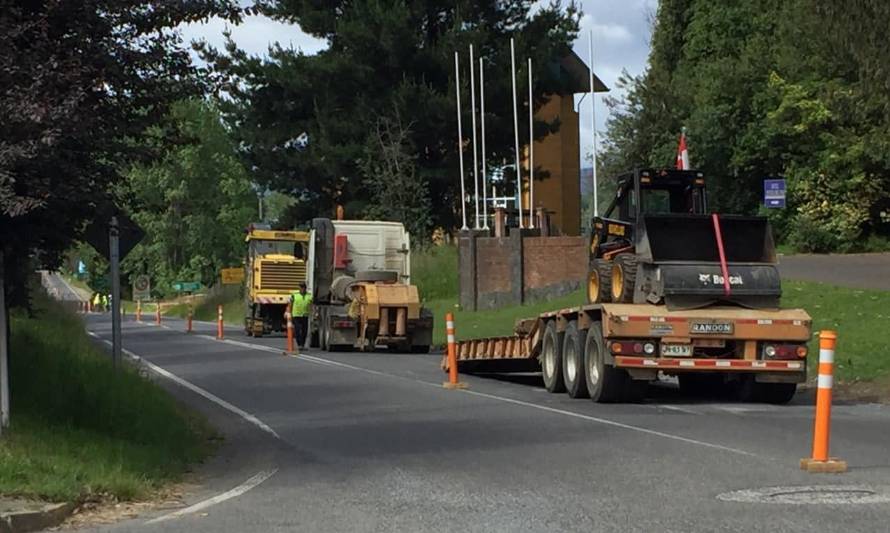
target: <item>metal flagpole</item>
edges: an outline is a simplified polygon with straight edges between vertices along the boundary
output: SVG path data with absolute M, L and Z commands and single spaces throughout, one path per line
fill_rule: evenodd
M 534 229 L 535 225 L 534 220 L 535 215 L 534 196 L 534 155 L 533 108 L 532 70 L 532 61 L 529 57 L 528 62 L 529 118 L 529 176 L 530 198 L 529 221 L 529 227 Z
M 462 225 L 461 230 L 465 231 L 469 229 L 467 225 L 465 207 L 466 196 L 464 178 L 463 151 L 463 143 L 461 117 L 460 90 L 459 71 L 459 55 L 457 51 L 454 52 L 455 70 L 455 79 L 457 110 L 458 143 L 459 166 L 461 186 L 461 205 Z
M 482 162 L 483 216 L 483 229 L 489 230 L 487 205 L 488 201 L 487 189 L 488 185 L 487 175 L 485 134 L 485 116 L 484 93 L 484 69 L 483 58 L 479 57 L 480 97 L 481 141 Z
M 598 216 L 598 190 L 597 167 L 597 141 L 596 130 L 595 107 L 596 109 L 595 100 L 594 69 L 593 57 L 593 33 L 591 29 L 589 32 L 589 62 L 590 66 L 589 73 L 589 77 L 591 101 L 591 117 L 592 137 L 593 141 L 592 148 L 593 180 L 593 210 L 594 216 Z
M 473 52 L 473 47 L 472 43 L 469 47 L 470 63 L 469 61 L 471 84 L 471 118 L 473 146 L 473 163 L 474 195 L 475 217 L 474 229 L 480 229 L 479 214 L 479 187 L 477 171 L 478 167 L 477 146 L 476 115 L 475 80 L 475 64 Z
M 520 164 L 519 145 L 518 119 L 515 60 L 515 47 L 514 40 L 512 37 L 510 41 L 511 51 L 511 68 L 514 126 L 514 139 L 516 183 L 517 188 L 516 197 L 519 219 L 518 226 L 521 230 L 524 226 L 523 224 L 522 197 L 522 184 Z

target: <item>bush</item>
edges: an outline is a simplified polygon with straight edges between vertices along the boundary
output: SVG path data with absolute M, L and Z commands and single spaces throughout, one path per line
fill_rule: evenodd
M 412 253 L 412 282 L 418 286 L 421 299 L 427 301 L 444 298 L 456 298 L 458 293 L 458 279 L 457 250 L 456 246 L 446 244 L 439 246 L 431 246 L 421 249 L 415 249 Z

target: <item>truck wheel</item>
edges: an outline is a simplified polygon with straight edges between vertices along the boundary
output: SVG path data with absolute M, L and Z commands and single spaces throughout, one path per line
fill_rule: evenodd
M 611 301 L 611 266 L 609 262 L 601 259 L 592 259 L 589 264 L 587 290 L 588 303 L 603 303 Z
M 568 325 L 564 333 L 563 340 L 562 360 L 563 366 L 563 377 L 568 395 L 572 398 L 588 398 L 584 367 L 584 343 L 586 331 L 578 331 L 577 321 L 573 320 Z
M 584 355 L 585 365 L 584 364 L 586 382 L 590 398 L 594 401 L 600 403 L 618 402 L 622 399 L 623 387 L 627 381 L 631 381 L 626 372 L 605 363 L 605 348 L 600 324 L 595 321 L 588 330 L 585 343 Z
M 320 323 L 319 326 L 319 330 L 318 334 L 319 338 L 319 346 L 321 350 L 325 351 L 329 351 L 328 341 L 330 336 L 328 326 L 327 312 L 321 311 L 319 318 Z
M 546 390 L 552 393 L 559 393 L 565 391 L 565 384 L 563 380 L 562 363 L 562 335 L 557 333 L 555 321 L 550 320 L 545 329 L 540 359 L 542 370 L 542 375 Z
M 611 291 L 612 301 L 618 303 L 632 303 L 636 281 L 637 269 L 637 257 L 633 254 L 628 253 L 618 255 L 612 263 L 611 274 Z

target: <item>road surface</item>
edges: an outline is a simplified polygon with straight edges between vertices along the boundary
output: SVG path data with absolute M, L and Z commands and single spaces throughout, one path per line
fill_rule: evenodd
M 779 261 L 779 269 L 783 278 L 810 281 L 824 282 L 835 285 L 864 289 L 875 289 L 890 290 L 890 253 L 876 253 L 872 254 L 821 255 L 811 254 L 780 256 Z
M 727 531 L 814 532 L 886 531 L 890 518 L 890 408 L 867 404 L 835 406 L 832 452 L 850 462 L 852 469 L 844 475 L 814 475 L 799 471 L 799 459 L 809 454 L 812 423 L 812 398 L 800 397 L 790 406 L 695 402 L 668 390 L 639 405 L 604 405 L 546 393 L 536 377 L 501 379 L 461 376 L 470 385 L 468 391 L 443 390 L 439 356 L 310 352 L 297 357 L 281 356 L 282 338 L 251 339 L 230 330 L 224 343 L 213 339 L 214 325 L 198 322 L 196 334 L 185 334 L 182 321 L 167 320 L 163 327 L 136 323 L 128 316 L 124 323 L 124 348 L 168 376 L 156 378 L 183 400 L 206 414 L 227 437 L 220 454 L 201 470 L 202 487 L 189 496 L 186 509 L 158 511 L 95 531 L 282 532 L 470 531 L 701 532 Z M 89 314 L 86 326 L 102 340 L 111 338 L 108 316 Z M 828 497 L 834 504 L 801 504 L 817 497 Z M 744 491 L 779 487 L 763 496 Z

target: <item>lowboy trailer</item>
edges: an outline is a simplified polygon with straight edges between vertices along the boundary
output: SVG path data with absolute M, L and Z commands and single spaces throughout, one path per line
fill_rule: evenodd
M 648 382 L 655 380 L 659 373 L 678 376 L 682 387 L 693 390 L 711 381 L 735 384 L 743 400 L 785 403 L 791 399 L 798 383 L 806 379 L 807 343 L 810 339 L 811 317 L 801 309 L 755 310 L 736 307 L 712 307 L 701 309 L 669 311 L 665 306 L 642 304 L 589 304 L 541 314 L 537 317 L 519 322 L 513 336 L 459 341 L 457 347 L 458 370 L 465 373 L 497 373 L 541 371 L 546 389 L 553 393 L 566 391 L 572 397 L 589 397 L 598 402 L 639 401 L 645 394 Z

